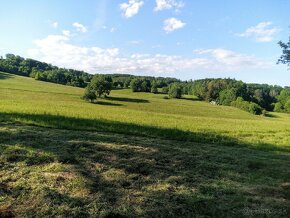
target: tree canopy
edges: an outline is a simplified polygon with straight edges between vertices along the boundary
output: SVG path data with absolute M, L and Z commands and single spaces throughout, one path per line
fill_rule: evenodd
M 92 102 L 97 99 L 96 93 L 95 90 L 94 90 L 89 86 L 87 86 L 84 93 L 83 98 L 85 100 Z
M 178 99 L 182 97 L 182 87 L 180 83 L 173 83 L 169 86 L 169 90 L 168 93 L 169 97 L 173 98 L 177 98 Z
M 290 65 L 290 36 L 289 38 L 289 42 L 285 43 L 281 41 L 278 43 L 282 49 L 282 54 L 278 61 L 278 63 L 287 64 L 289 67 Z
M 95 92 L 98 97 L 105 96 L 109 95 L 112 89 L 113 81 L 112 83 L 112 78 L 110 76 L 102 75 L 95 75 L 92 79 L 89 85 L 90 88 L 95 91 Z

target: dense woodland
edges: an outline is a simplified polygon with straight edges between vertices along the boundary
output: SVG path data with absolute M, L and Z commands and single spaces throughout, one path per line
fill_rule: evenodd
M 94 75 L 81 71 L 69 69 L 59 68 L 50 64 L 31 59 L 27 59 L 11 54 L 7 54 L 5 58 L 0 57 L 0 71 L 34 78 L 38 80 L 73 86 L 80 87 L 87 87 L 83 99 L 94 101 L 97 97 L 106 96 L 110 94 L 111 89 L 116 88 L 131 88 L 133 92 L 147 92 L 168 94 L 170 98 L 182 98 L 182 95 L 193 95 L 203 100 L 217 104 L 237 107 L 243 110 L 256 114 L 261 114 L 266 112 L 264 111 L 290 112 L 290 88 L 263 84 L 249 84 L 233 79 L 205 79 L 193 81 L 182 81 L 174 78 L 152 77 L 144 77 L 125 74 Z

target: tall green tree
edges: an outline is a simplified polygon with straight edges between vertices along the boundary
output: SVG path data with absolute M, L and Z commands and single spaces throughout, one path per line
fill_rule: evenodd
M 96 93 L 98 97 L 105 96 L 109 95 L 112 89 L 113 84 L 112 82 L 112 78 L 110 76 L 100 75 L 95 75 L 91 81 L 90 86 Z
M 157 81 L 153 81 L 151 89 L 151 93 L 155 93 L 154 94 L 158 93 L 158 86 L 156 82 Z
M 130 85 L 132 91 L 135 92 L 150 92 L 151 90 L 151 84 L 150 80 L 146 79 L 139 78 L 135 78 L 131 80 Z

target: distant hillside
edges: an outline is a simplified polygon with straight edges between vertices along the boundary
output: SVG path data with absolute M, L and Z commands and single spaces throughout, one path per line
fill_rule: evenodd
M 22 57 L 11 54 L 7 54 L 5 58 L 1 57 L 0 60 L 0 71 L 14 74 L 22 76 L 30 77 L 34 78 L 38 80 L 68 85 L 79 87 L 85 87 L 90 81 L 92 79 L 93 75 L 85 72 L 71 69 L 66 69 L 57 67 L 47 63 L 31 59 L 26 59 Z M 135 78 L 142 78 L 150 80 L 155 80 L 161 83 L 166 85 L 173 82 L 182 82 L 179 80 L 174 78 L 152 77 L 136 76 L 128 74 L 109 74 L 114 80 L 118 85 L 122 84 L 129 86 L 130 81 Z
M 261 114 L 263 110 L 282 112 L 290 112 L 290 92 L 287 88 L 284 92 L 283 87 L 264 84 L 249 84 L 233 79 L 205 79 L 193 81 L 182 81 L 175 78 L 171 78 L 144 76 L 136 76 L 128 74 L 110 74 L 106 76 L 112 77 L 112 86 L 115 88 L 132 88 L 132 80 L 138 87 L 132 91 L 151 92 L 157 93 L 159 88 L 163 94 L 167 94 L 169 91 L 169 87 L 174 83 L 178 83 L 183 95 L 192 95 L 197 96 L 200 100 L 204 100 L 210 102 L 212 101 L 218 104 L 237 107 L 255 114 Z M 23 76 L 31 77 L 37 80 L 78 87 L 86 87 L 90 82 L 94 76 L 94 75 L 81 71 L 70 69 L 59 68 L 50 64 L 31 59 L 27 59 L 7 53 L 6 58 L 0 58 L 0 69 L 1 71 Z M 280 93 L 283 93 L 282 97 L 280 97 Z

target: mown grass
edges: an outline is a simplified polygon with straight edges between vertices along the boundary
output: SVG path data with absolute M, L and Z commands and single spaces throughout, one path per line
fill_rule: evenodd
M 275 152 L 256 150 L 244 147 L 237 147 L 166 140 L 118 134 L 54 129 L 2 123 L 0 127 L 0 216 L 37 217 L 189 217 L 230 217 L 237 216 L 284 217 L 288 215 L 290 210 L 290 176 L 289 172 L 290 162 L 290 155 Z
M 248 113 L 232 107 L 217 106 L 195 100 L 190 98 L 178 100 L 170 99 L 163 99 L 164 95 L 156 95 L 149 93 L 133 93 L 129 90 L 114 90 L 109 99 L 99 99 L 97 104 L 91 104 L 80 99 L 83 93 L 83 89 L 36 81 L 30 78 L 20 77 L 2 73 L 2 77 L 8 77 L 4 79 L 0 79 L 0 111 L 2 119 L 35 124 L 36 125 L 74 129 L 99 130 L 135 134 L 137 131 L 136 126 L 147 127 L 148 131 L 153 126 L 155 131 L 149 131 L 149 135 L 175 138 L 179 140 L 182 138 L 179 132 L 188 132 L 194 134 L 211 133 L 211 136 L 215 135 L 219 138 L 233 138 L 240 143 L 245 144 L 268 144 L 286 147 L 290 145 L 290 116 L 286 114 L 270 113 L 271 117 L 267 117 L 255 116 Z M 166 129 L 175 130 L 176 134 L 164 134 L 164 131 L 158 131 L 158 129 Z M 208 138 L 204 138 L 193 141 L 206 142 L 210 142 L 214 137 Z M 108 129 L 97 123 L 110 123 L 113 125 L 105 125 Z M 217 143 L 216 138 L 212 142 Z M 55 120 L 56 116 L 61 119 Z M 185 140 L 190 139 L 185 136 Z M 125 131 L 122 127 L 126 126 Z M 139 133 L 144 134 L 141 130 Z

